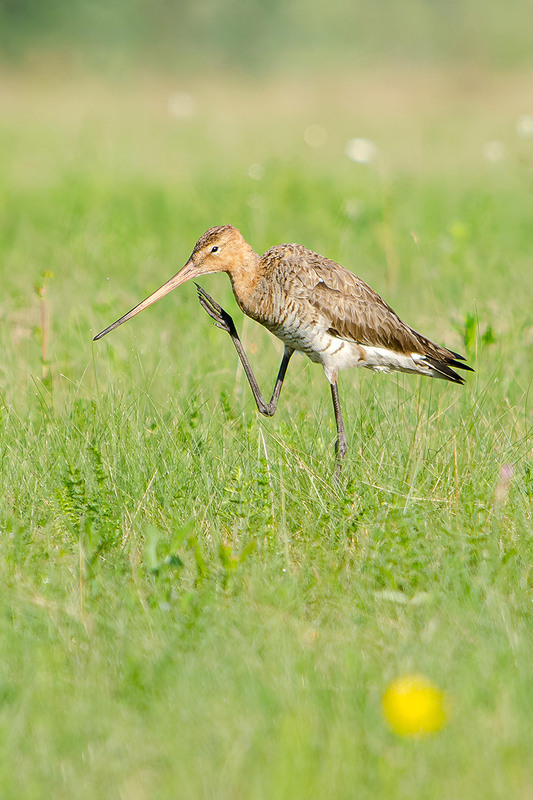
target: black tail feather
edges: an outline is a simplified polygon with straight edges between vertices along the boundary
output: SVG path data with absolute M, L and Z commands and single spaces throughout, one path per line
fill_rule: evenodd
M 475 370 L 467 364 L 459 362 L 456 359 L 446 362 L 449 366 L 467 371 L 471 371 L 474 372 Z
M 471 367 L 454 359 L 451 359 L 447 361 L 442 361 L 427 355 L 426 355 L 424 359 L 438 374 L 438 376 L 451 382 L 461 384 L 465 384 L 465 379 L 452 369 L 452 367 L 469 371 L 474 371 Z M 456 353 L 452 354 L 458 358 L 464 358 Z
M 466 361 L 466 357 L 460 354 L 450 350 L 450 352 L 455 359 L 447 362 L 449 364 L 457 368 L 469 371 L 475 371 L 472 367 L 462 363 L 457 363 Z

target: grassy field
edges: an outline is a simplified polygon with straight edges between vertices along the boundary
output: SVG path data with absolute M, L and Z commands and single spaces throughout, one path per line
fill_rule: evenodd
M 533 141 L 514 132 L 528 79 L 397 74 L 255 87 L 221 81 L 182 87 L 152 77 L 134 84 L 52 83 L 7 75 L 0 80 L 0 251 L 3 280 L 0 364 L 2 487 L 0 495 L 0 796 L 4 798 L 198 798 L 272 800 L 310 798 L 531 798 L 533 794 L 533 642 L 531 366 L 533 362 Z M 298 241 L 343 263 L 370 283 L 416 329 L 466 355 L 476 370 L 464 387 L 428 380 L 351 371 L 339 379 L 350 447 L 340 485 L 332 480 L 335 431 L 328 386 L 321 369 L 300 357 L 292 361 L 277 414 L 272 420 L 259 417 L 230 341 L 198 307 L 193 285 L 186 285 L 98 344 L 90 339 L 178 270 L 205 228 L 232 221 L 260 252 L 282 241 Z M 393 677 L 421 671 L 449 694 L 451 709 L 448 726 L 432 738 L 414 741 L 396 736 L 383 720 L 380 698 Z M 273 383 L 282 350 L 279 342 L 238 313 L 226 275 L 206 277 L 201 284 L 233 314 L 265 394 Z M 371 165 L 354 164 L 343 155 L 346 140 L 361 135 L 376 142 L 379 156 Z

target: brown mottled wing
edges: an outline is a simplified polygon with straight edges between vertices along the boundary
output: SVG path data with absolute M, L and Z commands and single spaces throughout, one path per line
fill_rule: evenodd
M 350 272 L 334 262 L 307 251 L 307 264 L 310 268 L 303 280 L 308 288 L 307 299 L 329 322 L 328 331 L 341 338 L 361 344 L 387 348 L 396 352 L 408 354 L 417 353 L 431 356 L 438 359 L 455 356 L 452 352 L 435 344 L 405 324 L 394 311 L 370 286 Z

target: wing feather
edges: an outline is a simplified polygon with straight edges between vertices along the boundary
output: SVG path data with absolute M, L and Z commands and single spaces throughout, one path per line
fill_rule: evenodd
M 361 344 L 387 348 L 402 354 L 409 355 L 414 353 L 436 357 L 454 357 L 450 351 L 435 344 L 403 322 L 393 309 L 369 285 L 349 271 L 335 263 L 324 259 L 312 264 L 315 275 L 314 286 L 308 285 L 308 301 L 329 320 L 329 331 L 341 338 Z
M 403 322 L 393 309 L 364 281 L 337 263 L 299 245 L 279 245 L 267 252 L 263 258 L 266 269 L 279 270 L 280 283 L 283 275 L 290 284 L 287 289 L 291 296 L 299 298 L 312 308 L 328 332 L 340 338 L 357 344 L 385 348 L 403 355 L 418 355 L 449 380 L 463 381 L 450 367 L 471 370 L 464 362 L 464 357 L 433 342 Z

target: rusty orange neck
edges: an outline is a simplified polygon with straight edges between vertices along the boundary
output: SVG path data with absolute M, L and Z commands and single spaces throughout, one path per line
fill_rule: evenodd
M 247 313 L 254 309 L 255 301 L 255 297 L 258 284 L 263 276 L 260 256 L 244 241 L 243 246 L 239 249 L 239 253 L 235 253 L 231 263 L 225 271 L 229 275 L 235 297 L 240 308 Z

